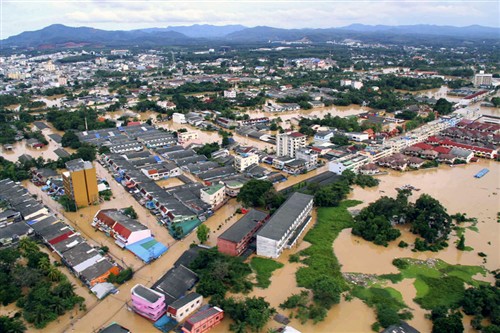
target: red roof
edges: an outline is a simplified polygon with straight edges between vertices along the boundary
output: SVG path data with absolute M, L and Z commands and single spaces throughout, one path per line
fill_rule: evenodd
M 130 236 L 132 232 L 128 229 L 122 225 L 117 222 L 114 226 L 114 231 L 116 232 L 126 239 Z
M 297 137 L 302 137 L 306 135 L 303 134 L 298 132 L 297 132 L 290 133 L 290 136 Z
M 422 149 L 423 150 L 430 150 L 434 148 L 430 145 L 422 142 L 420 143 L 414 144 L 413 147 L 417 147 Z
M 446 147 L 440 146 L 436 146 L 438 147 L 433 147 L 432 149 L 437 152 L 441 154 L 447 154 L 449 153 L 451 149 Z
M 128 121 L 127 126 L 134 126 L 141 125 L 141 122 L 139 121 L 131 121 L 133 122 L 129 122 Z

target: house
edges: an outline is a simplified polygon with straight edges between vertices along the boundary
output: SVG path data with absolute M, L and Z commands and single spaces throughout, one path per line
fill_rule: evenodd
M 95 216 L 92 223 L 93 227 L 102 231 L 114 238 L 117 245 L 123 248 L 129 245 L 151 237 L 151 231 L 145 226 L 140 223 L 136 220 L 130 218 L 116 209 L 105 209 L 99 211 Z
M 474 154 L 472 151 L 465 149 L 457 147 L 454 147 L 450 149 L 450 154 L 454 155 L 457 158 L 466 162 L 467 163 L 469 163 L 474 156 Z
M 275 158 L 272 160 L 272 164 L 273 168 L 280 169 L 278 170 L 283 170 L 286 164 L 291 162 L 295 160 L 295 158 L 287 156 L 282 156 L 280 157 Z
M 219 183 L 200 189 L 200 199 L 204 202 L 210 205 L 213 212 L 217 209 L 224 203 L 225 195 L 225 186 L 223 183 Z
M 154 290 L 146 287 L 140 284 L 136 284 L 131 290 L 132 308 L 135 312 L 144 317 L 150 320 L 155 321 L 165 314 L 166 310 L 165 300 L 165 296 L 161 293 Z
M 0 228 L 0 248 L 11 245 L 17 243 L 21 239 L 29 236 L 33 234 L 33 230 L 25 223 L 20 222 L 16 223 L 10 224 L 4 227 Z
M 56 170 L 45 168 L 39 168 L 41 169 L 37 169 L 32 172 L 33 181 L 36 183 L 41 183 L 46 184 L 48 180 L 58 176 L 58 174 Z
M 424 150 L 420 153 L 420 157 L 427 159 L 433 160 L 437 158 L 439 154 L 439 153 L 433 150 Z
M 239 193 L 244 184 L 243 183 L 243 182 L 236 180 L 231 180 L 227 181 L 224 181 L 224 182 L 226 186 L 226 195 L 230 197 L 236 197 Z
M 411 157 L 408 159 L 408 163 L 409 167 L 417 169 L 421 167 L 425 162 L 426 161 L 422 159 L 417 157 Z
M 334 131 L 329 130 L 327 131 L 318 131 L 314 136 L 314 141 L 326 142 L 330 142 L 330 140 L 334 135 Z
M 295 244 L 299 237 L 311 220 L 310 214 L 312 210 L 313 202 L 313 196 L 296 192 L 274 213 L 270 219 L 257 234 L 257 254 L 266 257 L 275 258 L 279 257 L 283 250 L 291 247 Z
M 360 167 L 359 166 L 359 171 L 361 174 L 368 175 L 374 175 L 378 173 L 379 173 L 379 169 L 377 165 L 374 163 L 368 163 L 364 165 Z
M 117 275 L 120 273 L 119 267 L 113 264 L 105 258 L 101 257 L 97 262 L 91 265 L 79 273 L 80 279 L 88 286 L 92 287 L 99 283 L 107 282 L 108 277 L 112 274 Z
M 178 132 L 177 137 L 178 142 L 179 144 L 183 144 L 188 142 L 190 141 L 197 140 L 198 138 L 198 132 L 192 131 L 189 131 L 185 132 Z
M 344 134 L 349 138 L 349 140 L 360 142 L 365 141 L 369 139 L 369 135 L 368 133 L 360 132 L 348 132 Z
M 174 318 L 177 322 L 181 322 L 195 311 L 201 307 L 203 300 L 203 296 L 197 293 L 193 292 L 178 299 L 170 304 L 167 309 L 167 315 L 172 318 Z
M 128 329 L 116 323 L 113 323 L 108 326 L 100 330 L 99 333 L 130 333 L 132 332 Z
M 182 332 L 187 333 L 204 333 L 208 331 L 213 327 L 220 323 L 224 316 L 223 310 L 217 307 L 212 307 L 206 310 L 201 311 L 194 315 L 189 318 L 184 324 L 182 328 Z
M 246 153 L 248 154 L 244 154 L 236 155 L 234 159 L 234 164 L 233 164 L 235 169 L 240 172 L 244 172 L 248 167 L 254 164 L 258 164 L 259 162 L 259 156 L 255 154 L 251 153 Z
M 40 149 L 44 147 L 45 145 L 38 140 L 34 138 L 33 138 L 26 140 L 26 146 L 30 148 L 36 149 Z
M 265 221 L 268 219 L 268 214 L 264 212 L 254 209 L 250 209 L 247 213 L 217 238 L 217 245 L 219 252 L 233 256 L 239 256 L 245 251 L 257 232 Z
M 310 171 L 317 168 L 318 162 L 318 154 L 314 149 L 299 148 L 296 153 L 296 157 L 297 159 L 305 161 L 305 169 L 306 171 Z
M 172 118 L 172 119 L 174 123 L 185 124 L 187 123 L 186 116 L 184 114 L 180 113 L 173 113 Z

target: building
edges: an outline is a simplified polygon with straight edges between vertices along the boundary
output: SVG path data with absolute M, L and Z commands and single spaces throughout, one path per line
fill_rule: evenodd
M 254 164 L 258 164 L 259 162 L 259 156 L 255 154 L 251 153 L 246 153 L 248 154 L 242 154 L 235 156 L 234 160 L 234 164 L 233 164 L 236 170 L 240 172 L 244 172 L 248 167 Z
M 197 293 L 193 292 L 173 302 L 168 306 L 167 311 L 167 315 L 172 318 L 174 318 L 177 322 L 181 322 L 195 311 L 201 307 L 203 300 L 203 296 Z
M 151 232 L 148 228 L 137 221 L 132 219 L 115 209 L 105 209 L 99 211 L 95 216 L 92 223 L 92 226 L 108 234 L 116 240 L 116 244 L 123 248 L 128 245 L 133 244 L 144 239 L 151 237 Z
M 235 99 L 237 94 L 235 90 L 224 90 L 224 94 L 223 92 L 224 98 Z
M 213 211 L 217 209 L 224 203 L 225 195 L 225 186 L 223 183 L 219 183 L 200 189 L 200 199 L 204 202 L 210 205 Z
M 350 170 L 354 172 L 358 172 L 359 168 L 371 160 L 366 156 L 358 154 L 350 154 L 329 162 L 328 166 L 330 171 L 336 174 L 340 175 L 346 170 Z
M 485 74 L 484 71 L 481 71 L 477 74 L 475 74 L 474 79 L 474 86 L 478 87 L 481 86 L 490 86 L 492 85 L 492 81 L 493 75 L 491 74 Z
M 264 226 L 257 234 L 257 254 L 265 257 L 276 258 L 280 256 L 284 249 L 292 247 L 296 242 L 298 238 L 311 220 L 310 214 L 313 206 L 313 196 L 296 192 L 278 209 Z
M 221 322 L 224 316 L 223 310 L 217 307 L 213 307 L 206 310 L 199 312 L 188 319 L 184 324 L 182 328 L 182 332 L 187 333 L 204 333 L 208 331 L 215 326 Z
M 256 233 L 267 219 L 268 218 L 268 214 L 255 209 L 251 209 L 241 218 L 217 238 L 217 245 L 219 252 L 233 256 L 239 256 L 246 250 L 253 239 Z
M 69 171 L 63 172 L 63 184 L 65 193 L 75 201 L 77 207 L 84 207 L 95 203 L 99 201 L 99 195 L 97 185 L 97 179 L 95 167 L 91 161 L 84 161 L 81 159 L 77 159 L 66 162 L 66 169 Z
M 165 314 L 166 310 L 165 297 L 163 294 L 152 289 L 150 289 L 140 284 L 136 284 L 131 290 L 132 308 L 135 312 L 148 319 L 155 321 Z
M 239 193 L 244 184 L 240 181 L 236 180 L 228 180 L 230 181 L 225 181 L 226 189 L 226 195 L 230 197 L 236 197 Z
M 176 123 L 184 124 L 188 122 L 187 121 L 185 115 L 181 113 L 173 113 L 172 118 L 173 122 Z
M 298 132 L 292 132 L 290 133 L 282 133 L 277 135 L 276 142 L 276 153 L 278 157 L 284 156 L 295 157 L 296 153 L 298 149 L 306 146 L 306 141 L 307 137 L 305 135 Z
M 194 131 L 189 131 L 185 132 L 178 132 L 178 134 L 177 139 L 179 144 L 183 144 L 190 141 L 199 139 L 198 138 L 198 133 Z
M 297 159 L 305 161 L 305 169 L 306 171 L 310 171 L 316 168 L 317 168 L 318 162 L 318 155 L 313 149 L 299 148 L 296 153 L 296 157 Z
M 116 323 L 112 323 L 112 324 L 100 330 L 99 333 L 129 333 L 132 332 L 128 329 Z

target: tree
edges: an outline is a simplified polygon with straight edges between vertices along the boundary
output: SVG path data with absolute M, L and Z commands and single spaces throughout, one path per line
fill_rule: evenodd
M 432 319 L 433 323 L 432 333 L 440 333 L 444 332 L 451 333 L 461 333 L 465 330 L 462 322 L 462 316 L 460 312 L 454 312 L 449 314 L 440 310 L 438 314 L 433 310 L 431 314 Z
M 76 156 L 74 157 L 79 158 L 77 157 L 81 158 L 86 161 L 94 161 L 96 158 L 96 149 L 94 146 L 86 145 L 81 145 L 77 150 Z
M 349 140 L 347 136 L 339 134 L 335 134 L 330 140 L 332 143 L 341 146 L 345 146 L 349 145 Z
M 13 317 L 4 316 L 0 316 L 0 332 L 11 333 L 23 333 L 27 330 L 24 324 L 19 318 Z
M 231 298 L 224 300 L 222 306 L 224 310 L 235 322 L 230 328 L 232 331 L 239 332 L 247 332 L 247 327 L 253 332 L 258 332 L 262 330 L 272 315 L 276 312 L 264 298 L 260 297 L 247 298 L 242 301 Z
M 464 235 L 461 235 L 458 243 L 456 247 L 459 250 L 464 251 L 465 249 L 465 239 Z
M 137 219 L 138 217 L 138 216 L 133 206 L 126 207 L 128 208 L 123 209 L 123 214 L 128 216 L 129 217 L 133 219 Z
M 208 240 L 210 233 L 210 229 L 204 224 L 202 224 L 198 227 L 197 232 L 197 236 L 200 243 L 204 243 Z
M 62 146 L 64 147 L 68 147 L 68 146 L 74 149 L 76 149 L 80 147 L 81 145 L 81 143 L 77 135 L 72 131 L 66 131 L 62 137 L 61 142 Z
M 267 193 L 273 186 L 271 182 L 266 180 L 262 180 L 252 179 L 243 186 L 240 191 L 237 197 L 238 202 L 242 202 L 245 206 L 250 207 L 265 207 L 266 203 L 264 197 L 265 193 Z
M 312 289 L 314 294 L 314 300 L 320 305 L 325 308 L 329 309 L 332 305 L 340 303 L 340 297 L 341 289 L 337 283 L 330 277 L 326 277 L 319 279 L 312 285 Z
M 422 194 L 416 201 L 414 207 L 409 215 L 409 217 L 412 222 L 411 231 L 423 237 L 427 243 L 433 244 L 447 239 L 448 236 L 451 231 L 452 223 L 451 217 L 446 213 L 446 209 L 441 205 L 439 201 L 426 194 Z
M 439 98 L 441 99 L 438 99 L 434 107 L 434 110 L 438 112 L 438 114 L 442 115 L 446 115 L 452 112 L 453 110 L 453 103 L 450 102 L 444 98 Z

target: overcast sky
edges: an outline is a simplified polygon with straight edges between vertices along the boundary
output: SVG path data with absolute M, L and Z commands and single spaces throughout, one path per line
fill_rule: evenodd
M 26 31 L 37 30 L 52 24 L 59 23 L 71 26 L 86 26 L 111 30 L 126 30 L 153 27 L 165 27 L 171 25 L 212 24 L 216 25 L 239 24 L 251 27 L 261 25 L 286 28 L 321 28 L 345 26 L 353 23 L 394 25 L 417 24 L 429 24 L 463 26 L 475 24 L 496 27 L 500 27 L 500 0 L 457 0 L 453 1 L 419 0 L 408 1 L 404 0 L 293 0 L 289 1 L 255 0 L 251 1 L 239 0 L 214 0 L 210 1 L 196 0 L 171 1 L 165 0 L 120 1 L 108 0 L 55 0 L 51 1 L 35 0 L 1 0 L 1 39 Z

